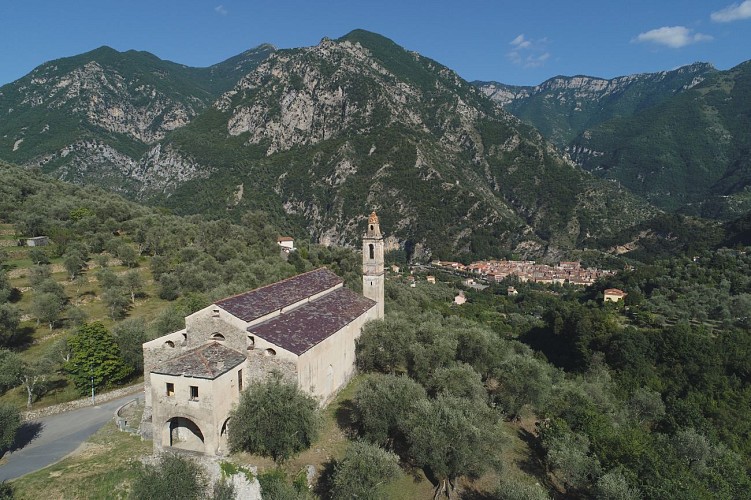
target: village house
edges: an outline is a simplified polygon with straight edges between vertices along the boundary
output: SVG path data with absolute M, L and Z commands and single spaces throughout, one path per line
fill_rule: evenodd
M 355 342 L 366 322 L 384 317 L 384 244 L 377 215 L 372 213 L 363 240 L 363 296 L 343 287 L 343 280 L 328 269 L 321 268 L 219 301 L 185 318 L 185 328 L 143 344 L 144 364 L 145 408 L 141 433 L 153 437 L 155 452 L 172 448 L 186 449 L 213 455 L 222 455 L 228 452 L 227 434 L 230 411 L 239 400 L 241 391 L 275 371 L 326 405 L 355 372 Z
M 428 283 L 435 284 L 436 282 L 435 276 L 431 275 L 427 275 L 429 276 L 426 276 L 426 280 Z
M 627 293 L 619 289 L 613 288 L 604 290 L 604 302 L 617 302 L 625 299 Z
M 278 244 L 287 254 L 291 251 L 295 250 L 294 243 L 294 238 L 287 236 L 280 236 L 276 239 Z

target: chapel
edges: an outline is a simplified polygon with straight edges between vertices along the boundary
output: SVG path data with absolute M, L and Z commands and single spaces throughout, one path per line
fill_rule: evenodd
M 384 317 L 384 243 L 375 211 L 369 217 L 363 241 L 363 295 L 344 288 L 342 279 L 326 268 L 317 269 L 219 301 L 186 317 L 185 328 L 143 344 L 144 362 L 145 409 L 141 426 L 142 434 L 153 438 L 155 452 L 173 448 L 185 449 L 219 456 L 228 452 L 227 433 L 230 411 L 239 400 L 240 392 L 275 370 L 326 405 L 355 372 L 355 343 L 365 322 Z

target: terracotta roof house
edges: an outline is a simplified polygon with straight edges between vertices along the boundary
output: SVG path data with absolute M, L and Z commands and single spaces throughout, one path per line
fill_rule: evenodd
M 613 288 L 604 290 L 604 302 L 617 302 L 624 299 L 628 294 L 620 289 Z
M 240 392 L 275 370 L 326 405 L 355 371 L 355 343 L 365 322 L 383 317 L 384 252 L 378 219 L 374 213 L 368 218 L 368 228 L 363 239 L 363 296 L 345 288 L 342 279 L 326 268 L 321 268 L 221 300 L 186 317 L 184 329 L 143 344 L 144 364 L 145 407 L 141 434 L 153 436 L 155 451 L 172 448 L 181 448 L 220 456 L 228 451 L 227 432 L 230 411 L 239 400 Z

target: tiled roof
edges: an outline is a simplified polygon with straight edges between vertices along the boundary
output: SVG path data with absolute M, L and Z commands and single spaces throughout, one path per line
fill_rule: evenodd
M 249 332 L 290 352 L 300 355 L 338 331 L 374 306 L 377 302 L 344 288 L 340 288 L 291 311 L 254 326 L 247 328 Z
M 183 375 L 196 378 L 215 379 L 243 362 L 247 357 L 243 354 L 216 342 L 212 342 L 193 349 L 175 358 L 169 360 L 151 370 L 152 373 L 179 376 Z
M 343 280 L 331 271 L 325 268 L 320 268 L 238 295 L 221 300 L 215 303 L 231 314 L 247 322 L 251 321 L 328 289 L 343 282 Z

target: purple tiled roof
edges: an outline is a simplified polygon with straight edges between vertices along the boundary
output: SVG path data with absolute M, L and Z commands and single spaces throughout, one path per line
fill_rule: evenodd
M 344 282 L 343 280 L 331 271 L 325 268 L 319 268 L 242 294 L 220 300 L 216 304 L 231 314 L 247 322 L 254 320 L 272 312 L 278 310 Z
M 338 331 L 374 306 L 377 302 L 344 288 L 340 288 L 291 311 L 254 326 L 247 328 L 249 332 L 290 352 L 300 355 Z
M 197 378 L 214 379 L 230 370 L 246 360 L 246 355 L 215 342 L 211 342 L 198 347 L 165 362 L 152 369 L 151 373 L 179 376 L 183 375 Z

